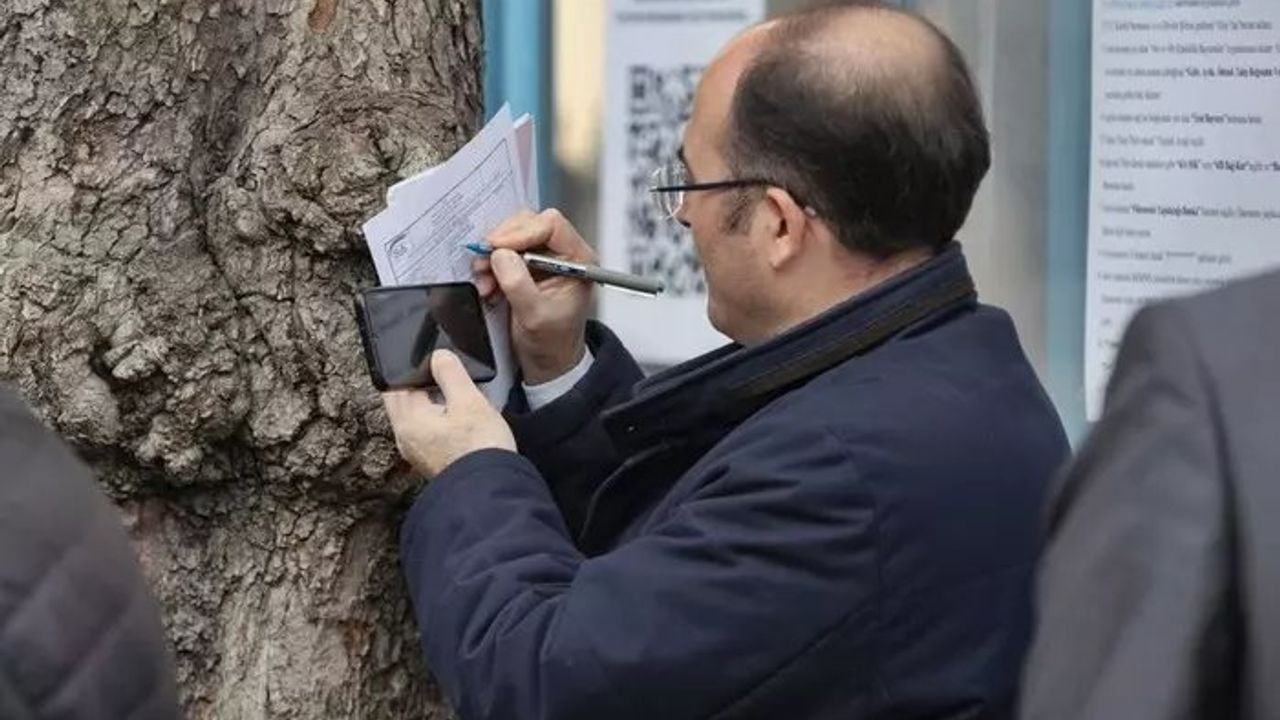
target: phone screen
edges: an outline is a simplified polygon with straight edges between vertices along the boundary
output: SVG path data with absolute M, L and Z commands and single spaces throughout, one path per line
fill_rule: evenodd
M 468 283 L 380 288 L 367 291 L 363 295 L 366 352 L 371 352 L 387 388 L 434 386 L 429 365 L 430 354 L 435 350 L 448 349 L 458 355 L 471 378 L 479 382 L 491 381 L 496 373 L 494 355 L 478 294 L 474 286 Z

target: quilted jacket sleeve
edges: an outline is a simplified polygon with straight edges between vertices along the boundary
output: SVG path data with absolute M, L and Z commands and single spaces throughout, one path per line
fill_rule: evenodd
M 0 685 L 0 707 L 6 716 L 87 720 L 114 718 L 160 720 L 180 717 L 170 659 L 155 606 L 114 508 L 97 487 L 88 469 L 9 392 L 0 391 L 0 512 Z

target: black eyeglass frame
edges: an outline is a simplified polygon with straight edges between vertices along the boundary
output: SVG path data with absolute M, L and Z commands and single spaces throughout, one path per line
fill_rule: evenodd
M 650 193 L 670 193 L 681 192 L 714 191 L 757 186 L 777 186 L 773 182 L 763 179 L 728 179 L 719 181 L 662 186 L 648 188 Z M 802 203 L 802 208 L 805 214 L 813 218 L 817 218 L 819 213 L 811 206 Z
M 663 186 L 649 188 L 650 193 L 664 193 L 721 190 L 735 188 L 768 185 L 772 185 L 769 181 L 761 179 L 731 179 L 720 181 Z

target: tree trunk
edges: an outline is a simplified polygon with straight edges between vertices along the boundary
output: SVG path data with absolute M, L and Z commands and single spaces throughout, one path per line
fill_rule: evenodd
M 0 4 L 0 373 L 94 465 L 124 514 L 166 615 L 186 710 L 191 718 L 398 718 L 448 715 L 427 678 L 396 559 L 397 525 L 417 486 L 396 461 L 388 426 L 365 371 L 349 299 L 355 289 L 376 282 L 358 225 L 381 205 L 386 186 L 455 150 L 481 120 L 479 0 L 3 0 Z

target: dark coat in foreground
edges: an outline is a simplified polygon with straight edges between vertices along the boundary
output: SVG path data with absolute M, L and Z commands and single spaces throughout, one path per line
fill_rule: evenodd
M 0 389 L 0 719 L 9 720 L 169 720 L 179 718 L 170 660 L 157 611 L 114 507 L 99 490 L 89 471 L 55 435 L 40 424 L 11 393 Z
M 596 359 L 590 373 L 568 394 L 535 413 L 510 413 L 522 454 L 486 450 L 463 458 L 425 488 L 403 527 L 403 562 L 430 666 L 463 718 L 1009 718 L 1030 628 L 1031 582 L 1046 483 L 1068 454 L 1062 429 L 1003 312 L 978 305 L 958 246 L 930 263 L 761 346 L 724 349 L 643 382 L 635 363 L 608 330 L 593 325 L 589 340 Z

